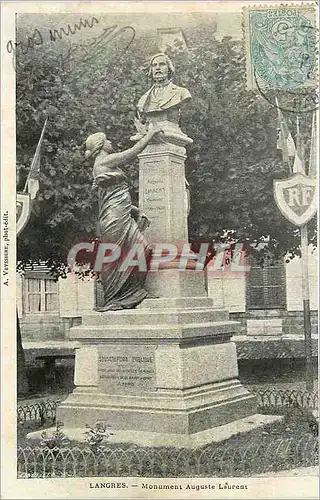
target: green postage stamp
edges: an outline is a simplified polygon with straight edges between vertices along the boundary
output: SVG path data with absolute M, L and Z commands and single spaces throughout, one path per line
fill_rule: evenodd
M 313 88 L 316 84 L 316 58 L 317 38 L 315 6 L 310 4 L 288 4 L 284 5 L 255 6 L 244 8 L 244 33 L 246 42 L 247 84 L 248 89 L 256 89 L 263 88 L 296 91 L 303 88 Z

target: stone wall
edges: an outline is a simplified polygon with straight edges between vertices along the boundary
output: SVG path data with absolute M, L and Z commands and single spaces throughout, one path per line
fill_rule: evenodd
M 241 322 L 241 326 L 238 335 L 259 336 L 270 336 L 279 337 L 282 335 L 304 335 L 303 312 L 299 311 L 271 310 L 269 311 L 263 310 L 258 310 L 254 311 L 248 311 L 244 313 L 240 312 L 235 312 L 230 314 L 230 319 Z M 311 324 L 312 334 L 317 336 L 318 330 L 318 311 L 311 311 Z

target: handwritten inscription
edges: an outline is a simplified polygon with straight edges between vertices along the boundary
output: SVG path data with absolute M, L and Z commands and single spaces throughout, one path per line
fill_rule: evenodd
M 100 353 L 99 362 L 99 376 L 100 384 L 107 393 L 118 394 L 129 392 L 133 392 L 137 393 L 154 390 L 155 384 L 155 371 L 154 348 L 147 346 L 112 346 L 112 355 L 109 348 L 107 355 L 105 352 Z
M 93 37 L 88 41 L 80 43 L 73 43 L 64 51 L 58 54 L 58 62 L 65 79 L 67 73 L 72 78 L 73 69 L 78 69 L 80 64 L 83 71 L 78 71 L 76 77 L 77 79 L 90 73 L 93 61 L 105 54 L 107 43 L 118 40 L 122 46 L 117 46 L 117 59 L 123 55 L 132 43 L 135 37 L 135 32 L 134 28 L 127 26 L 118 29 L 117 24 L 109 27 L 105 27 L 98 35 Z M 13 66 L 18 73 L 22 62 L 21 56 L 25 55 L 32 50 L 48 41 L 55 43 L 60 41 L 65 37 L 71 37 L 84 28 L 91 28 L 100 22 L 93 16 L 90 20 L 80 18 L 79 22 L 72 25 L 68 24 L 66 28 L 62 27 L 45 32 L 35 29 L 31 35 L 22 40 L 18 41 L 9 40 L 7 44 L 7 52 L 12 55 Z M 110 65 L 110 61 L 105 61 L 106 68 Z M 85 67 L 88 63 L 89 68 Z
M 72 27 L 69 23 L 66 28 L 60 27 L 62 28 L 52 30 L 50 29 L 49 31 L 50 41 L 55 41 L 58 39 L 62 40 L 61 39 L 65 36 L 73 35 L 78 31 L 79 31 L 83 28 L 92 28 L 94 25 L 99 23 L 98 18 L 97 20 L 94 16 L 89 22 L 86 18 L 84 21 L 81 17 L 79 23 L 74 23 Z
M 43 44 L 43 37 L 41 33 L 38 29 L 35 29 L 32 35 L 28 37 L 24 40 L 22 41 L 14 42 L 13 40 L 9 40 L 7 44 L 7 49 L 8 53 L 12 53 L 15 56 L 18 51 L 22 54 L 24 55 L 28 53 L 28 51 L 33 49 L 37 46 L 39 46 Z
M 13 40 L 9 40 L 7 44 L 7 51 L 15 56 L 17 53 L 21 53 L 23 55 L 27 54 L 31 50 L 38 46 L 42 45 L 47 38 L 54 43 L 57 39 L 61 40 L 65 36 L 74 35 L 78 31 L 84 28 L 91 28 L 100 22 L 94 16 L 90 21 L 80 18 L 79 22 L 72 25 L 68 24 L 66 28 L 62 27 L 53 30 L 49 29 L 48 33 L 42 33 L 38 28 L 34 29 L 32 35 L 27 37 L 23 40 L 15 42 Z
M 59 55 L 59 63 L 62 70 L 70 73 L 81 64 L 84 68 L 82 75 L 87 74 L 94 60 L 95 60 L 105 53 L 106 45 L 117 39 L 123 43 L 123 47 L 118 48 L 117 59 L 123 55 L 132 43 L 135 37 L 135 29 L 129 26 L 118 29 L 117 24 L 103 29 L 99 36 L 95 37 L 87 43 L 77 44 L 72 44 L 67 51 Z M 81 77 L 81 73 L 77 74 L 77 78 Z M 89 69 L 84 66 L 88 63 Z M 128 35 L 129 39 L 125 40 Z

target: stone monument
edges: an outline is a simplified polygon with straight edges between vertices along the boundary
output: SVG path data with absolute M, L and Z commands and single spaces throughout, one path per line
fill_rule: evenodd
M 79 341 L 81 346 L 76 351 L 75 374 L 75 390 L 58 408 L 57 419 L 63 422 L 69 435 L 79 439 L 85 424 L 94 425 L 97 420 L 104 421 L 113 429 L 113 441 L 152 446 L 196 447 L 212 441 L 225 439 L 234 433 L 249 430 L 275 417 L 256 415 L 256 398 L 239 382 L 236 349 L 231 339 L 238 326 L 237 322 L 230 321 L 228 311 L 217 308 L 206 292 L 204 273 L 196 271 L 192 257 L 185 271 L 179 270 L 177 261 L 163 263 L 158 272 L 148 273 L 146 287 L 160 298 L 146 299 L 137 307 L 132 309 L 86 314 L 82 317 L 82 325 L 70 329 L 70 338 Z M 139 155 L 140 169 L 140 207 L 152 222 L 146 233 L 148 241 L 168 244 L 175 243 L 181 251 L 188 238 L 185 168 L 186 145 L 193 141 L 179 129 L 180 110 L 191 97 L 188 90 L 175 86 L 170 80 L 173 75 L 173 65 L 165 54 L 157 54 L 151 61 L 150 70 L 154 85 L 138 102 L 138 135 L 133 139 L 139 139 L 150 122 L 161 126 L 164 135 L 153 139 Z

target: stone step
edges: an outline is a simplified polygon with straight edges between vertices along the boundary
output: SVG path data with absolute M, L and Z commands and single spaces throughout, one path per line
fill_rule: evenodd
M 206 322 L 225 321 L 229 320 L 229 315 L 227 311 L 223 310 L 214 310 L 211 308 L 198 308 L 193 310 L 187 309 L 158 309 L 154 310 L 144 309 L 135 309 L 107 312 L 102 313 L 96 312 L 84 315 L 82 319 L 82 326 L 114 326 L 133 325 L 137 326 L 160 325 L 180 325 Z
M 203 383 L 194 387 L 189 387 L 182 389 L 175 388 L 169 389 L 163 389 L 159 387 L 154 387 L 154 390 L 147 391 L 142 394 L 135 391 L 130 394 L 119 394 L 105 393 L 101 388 L 97 389 L 96 398 L 92 399 L 92 395 L 80 388 L 69 395 L 68 400 L 61 403 L 60 408 L 64 406 L 68 407 L 71 402 L 76 405 L 84 405 L 87 407 L 111 407 L 114 409 L 124 408 L 129 398 L 131 409 L 147 410 L 151 409 L 180 411 L 191 410 L 201 407 L 210 406 L 228 401 L 233 401 L 248 397 L 251 399 L 255 397 L 240 382 L 237 378 L 232 378 L 223 382 Z
M 173 298 L 169 297 L 167 298 L 145 299 L 137 308 L 137 310 L 144 309 L 152 309 L 150 310 L 159 309 L 164 309 L 181 308 L 185 309 L 192 308 L 190 309 L 201 308 L 214 308 L 213 299 L 208 297 L 179 297 Z
M 69 339 L 76 339 L 80 341 L 98 342 L 105 341 L 110 343 L 110 341 L 126 343 L 131 340 L 138 342 L 145 342 L 146 340 L 156 342 L 165 342 L 183 339 L 207 338 L 224 335 L 231 335 L 238 331 L 240 324 L 235 321 L 215 321 L 213 322 L 206 322 L 186 324 L 142 325 L 138 326 L 134 324 L 128 325 L 112 325 L 108 324 L 92 325 L 81 325 L 70 329 Z

